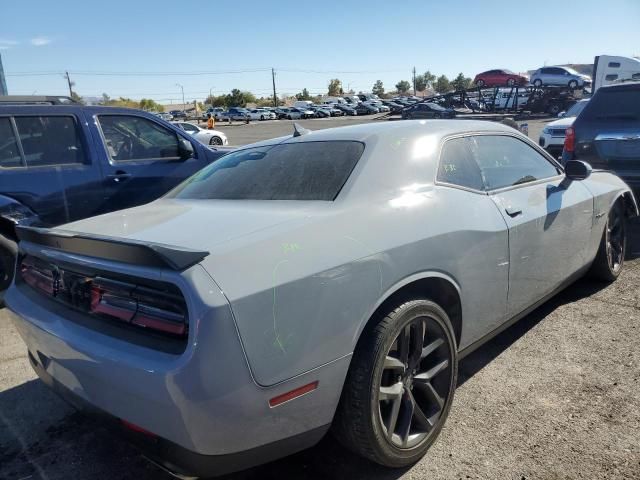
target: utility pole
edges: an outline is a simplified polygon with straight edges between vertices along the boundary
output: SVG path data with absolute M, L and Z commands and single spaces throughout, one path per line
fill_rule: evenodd
M 414 65 L 413 70 L 413 95 L 416 96 L 416 69 Z
M 273 67 L 272 70 L 272 77 L 273 93 L 273 97 L 274 107 L 278 107 L 277 97 L 276 93 L 275 78 L 275 71 Z
M 4 70 L 3 68 L 1 54 L 0 56 L 0 95 L 8 95 L 8 91 L 6 83 Z
M 73 93 L 72 88 L 73 83 L 70 79 L 69 73 L 67 70 L 65 73 L 65 77 L 68 83 L 69 92 L 69 96 L 72 97 Z

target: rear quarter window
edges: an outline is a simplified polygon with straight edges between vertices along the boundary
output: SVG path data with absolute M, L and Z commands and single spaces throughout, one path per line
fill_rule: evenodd
M 331 201 L 335 199 L 352 172 L 364 150 L 364 144 L 353 141 L 328 141 L 324 142 L 305 142 L 250 148 L 226 155 L 184 182 L 166 196 L 173 198 L 196 199 L 245 200 L 314 200 Z
M 636 88 L 623 90 L 602 88 L 593 97 L 578 118 L 582 121 L 612 122 L 627 121 L 636 122 L 640 123 L 640 89 Z

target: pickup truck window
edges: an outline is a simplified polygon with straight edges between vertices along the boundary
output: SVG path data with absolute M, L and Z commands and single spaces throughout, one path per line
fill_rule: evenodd
M 22 159 L 14 133 L 11 124 L 10 118 L 6 117 L 4 118 L 0 118 L 0 168 L 14 168 L 23 166 Z
M 125 115 L 100 115 L 98 118 L 109 156 L 113 162 L 157 160 L 167 160 L 179 158 L 178 138 L 176 133 L 148 119 L 142 117 Z
M 14 118 L 24 154 L 27 167 L 34 167 L 79 164 L 85 163 L 85 157 L 82 144 L 74 117 L 68 116 L 16 116 Z

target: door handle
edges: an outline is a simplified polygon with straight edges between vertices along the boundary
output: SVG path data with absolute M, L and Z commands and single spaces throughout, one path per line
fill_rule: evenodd
M 516 207 L 509 206 L 505 208 L 505 212 L 512 218 L 522 214 L 522 210 Z
M 112 180 L 117 183 L 128 179 L 132 176 L 131 174 L 121 170 L 119 170 L 112 174 L 107 176 L 108 179 Z

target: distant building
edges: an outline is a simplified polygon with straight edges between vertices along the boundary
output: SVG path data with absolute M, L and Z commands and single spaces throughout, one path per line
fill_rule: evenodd
M 5 75 L 2 62 L 2 58 L 0 54 L 0 95 L 8 95 L 8 91 L 6 83 Z

